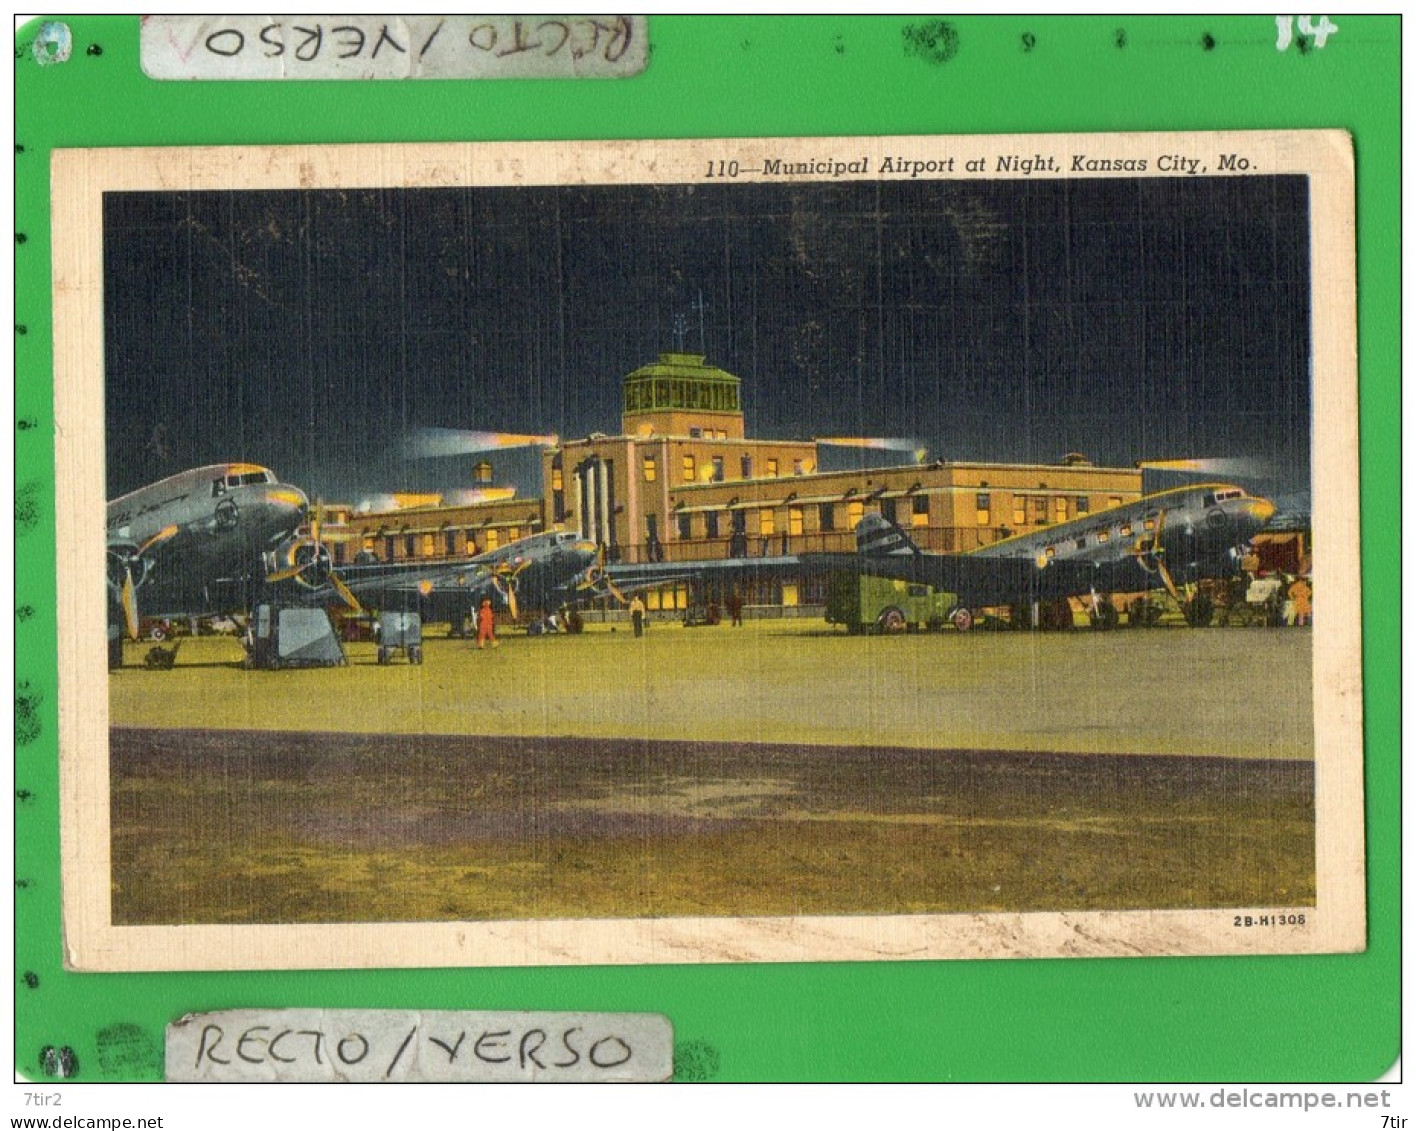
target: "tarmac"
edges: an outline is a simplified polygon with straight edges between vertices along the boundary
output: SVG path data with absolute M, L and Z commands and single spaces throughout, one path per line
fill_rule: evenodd
M 1314 890 L 1311 636 L 1303 630 L 1217 628 L 851 637 L 820 622 L 781 620 L 688 629 L 659 621 L 642 639 L 598 625 L 577 636 L 504 635 L 500 648 L 478 651 L 469 640 L 427 639 L 424 664 L 377 665 L 372 644 L 349 644 L 347 668 L 247 671 L 234 638 L 186 639 L 170 672 L 127 667 L 110 676 L 114 918 L 117 923 L 236 923 L 1275 906 L 1310 905 Z M 145 646 L 129 645 L 127 662 L 140 663 Z
M 1313 758 L 1311 634 L 1307 630 L 1254 628 L 1076 630 L 1068 633 L 983 632 L 854 637 L 819 620 L 749 620 L 741 629 L 724 625 L 687 629 L 674 622 L 655 622 L 640 640 L 625 627 L 590 625 L 583 634 L 533 637 L 504 632 L 500 648 L 479 651 L 467 640 L 429 637 L 423 665 L 376 665 L 373 644 L 347 644 L 348 668 L 244 671 L 240 642 L 227 636 L 184 639 L 171 672 L 128 666 L 110 677 L 111 723 L 118 726 L 226 728 L 410 734 L 553 735 L 844 745 L 877 744 L 903 747 L 1296 759 Z M 125 663 L 139 666 L 149 645 L 127 645 Z

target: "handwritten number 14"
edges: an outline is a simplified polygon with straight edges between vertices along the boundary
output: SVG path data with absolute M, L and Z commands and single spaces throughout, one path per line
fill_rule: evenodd
M 1326 16 L 1319 16 L 1315 25 L 1311 16 L 1298 16 L 1296 22 L 1298 34 L 1311 40 L 1315 47 L 1323 49 L 1329 36 L 1338 32 L 1339 28 L 1330 22 Z M 1286 51 L 1293 42 L 1294 16 L 1276 16 L 1277 38 L 1276 48 L 1279 52 Z

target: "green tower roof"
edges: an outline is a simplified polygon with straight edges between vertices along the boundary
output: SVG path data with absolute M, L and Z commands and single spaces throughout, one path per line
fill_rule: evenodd
M 736 413 L 741 411 L 739 393 L 740 379 L 719 368 L 705 365 L 705 356 L 680 353 L 662 353 L 658 361 L 635 370 L 624 379 L 624 410 L 625 414 L 662 410 L 712 411 Z

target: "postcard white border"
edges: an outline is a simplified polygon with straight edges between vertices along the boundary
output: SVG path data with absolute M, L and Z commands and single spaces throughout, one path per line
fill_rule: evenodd
M 1354 188 L 1351 138 L 1342 131 L 1228 132 L 322 146 L 56 150 L 52 162 L 61 845 L 66 963 L 87 971 L 483 966 L 1337 952 L 1365 948 L 1365 912 Z M 114 191 L 698 183 L 710 161 L 737 160 L 741 169 L 758 169 L 766 157 L 798 161 L 870 159 L 871 174 L 840 173 L 835 179 L 873 181 L 886 153 L 942 162 L 953 157 L 954 172 L 920 174 L 940 180 L 1181 176 L 1156 171 L 1160 157 L 1179 153 L 1201 161 L 1211 175 L 1305 174 L 1310 182 L 1313 400 L 1312 517 L 1316 543 L 1315 582 L 1325 601 L 1313 630 L 1317 902 L 1316 907 L 1071 913 L 879 915 L 794 918 L 703 918 L 258 926 L 114 926 L 111 921 L 106 612 L 102 587 L 91 582 L 104 571 L 103 193 Z M 1232 926 L 1247 913 L 1299 912 L 1306 924 L 1299 929 L 1247 930 Z M 1070 154 L 1147 161 L 1147 171 L 1070 171 Z M 999 153 L 1056 158 L 1057 171 L 996 172 Z M 1243 154 L 1249 169 L 1219 172 L 1223 154 Z M 741 172 L 736 183 L 783 179 Z M 968 162 L 981 160 L 987 173 L 967 173 Z

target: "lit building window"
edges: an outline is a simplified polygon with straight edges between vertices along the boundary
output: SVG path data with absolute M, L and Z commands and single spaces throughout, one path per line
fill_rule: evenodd
M 1062 523 L 1067 521 L 1068 514 L 1067 501 L 1065 496 L 1056 496 L 1054 500 L 1054 521 L 1058 523 Z
M 563 471 L 561 467 L 553 466 L 551 472 L 551 486 L 553 491 L 561 491 L 564 489 L 563 478 Z
M 508 527 L 507 534 L 508 541 L 514 541 L 520 538 L 520 531 L 518 526 Z
M 689 514 L 678 514 L 677 521 L 678 536 L 680 540 L 689 540 L 692 536 L 692 516 Z
M 498 529 L 490 527 L 485 531 L 486 549 L 489 551 L 497 549 L 500 543 Z
M 645 455 L 643 461 L 643 477 L 645 482 L 654 482 L 657 478 L 657 472 L 656 457 L 651 455 Z
M 367 552 L 373 552 L 375 544 L 375 538 L 371 535 L 364 535 L 362 542 L 362 549 Z
M 769 508 L 762 508 L 759 513 L 759 522 L 760 534 L 763 536 L 769 536 L 775 533 L 775 513 L 773 509 Z
M 781 602 L 784 607 L 796 607 L 799 603 L 799 592 L 797 584 L 784 582 L 782 585 L 781 596 Z
M 688 608 L 688 589 L 686 585 L 681 585 L 676 587 L 673 592 L 673 596 L 676 607 L 681 610 Z
M 982 526 L 988 526 L 991 522 L 991 501 L 989 493 L 977 493 L 976 500 L 976 524 Z
M 474 532 L 469 528 L 465 533 L 465 539 L 466 551 L 469 556 L 476 556 L 481 552 L 477 544 Z
M 775 478 L 779 476 L 779 461 L 775 458 L 768 458 L 766 461 L 766 473 L 767 477 Z
M 853 501 L 848 504 L 848 528 L 853 531 L 864 517 L 864 501 Z
M 1013 526 L 1020 527 L 1026 524 L 1027 520 L 1026 505 L 1027 507 L 1027 496 L 1023 495 L 1015 495 L 1013 501 Z
M 661 608 L 662 597 L 659 590 L 649 590 L 645 595 L 645 603 L 647 611 L 659 611 Z
M 693 482 L 696 478 L 697 470 L 695 457 L 690 454 L 685 454 L 682 459 L 684 479 L 685 482 Z
M 803 533 L 803 510 L 799 507 L 790 507 L 788 513 L 788 533 L 793 536 L 800 535 Z
M 929 500 L 927 495 L 919 494 L 912 497 L 912 507 L 911 526 L 916 527 L 924 527 L 928 525 L 929 517 Z
M 799 476 L 804 474 L 805 469 L 804 460 L 800 459 L 793 459 L 793 475 Z
M 493 468 L 491 462 L 483 461 L 474 466 L 473 473 L 473 479 L 475 483 L 484 485 L 492 483 L 493 477 Z
M 425 557 L 431 557 L 435 555 L 435 539 L 433 533 L 426 533 L 422 536 L 421 543 L 421 554 Z
M 1121 496 L 1112 495 L 1110 496 L 1108 505 L 1111 507 L 1121 506 L 1122 500 Z

